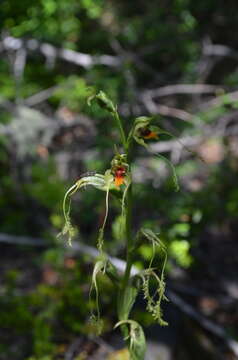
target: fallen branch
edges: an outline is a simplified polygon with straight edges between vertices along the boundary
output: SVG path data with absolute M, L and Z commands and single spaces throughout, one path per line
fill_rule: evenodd
M 205 94 L 214 93 L 222 89 L 222 87 L 212 85 L 200 84 L 174 84 L 176 85 L 171 85 L 165 86 L 155 89 L 146 90 L 143 92 L 143 96 L 144 95 L 152 97 L 160 97 L 178 94 L 186 94 L 190 95 L 199 94 Z
M 27 40 L 19 38 L 15 38 L 11 36 L 6 36 L 0 43 L 0 51 L 7 50 L 14 50 L 25 49 L 29 51 L 38 51 L 48 59 L 50 58 L 52 59 L 59 58 L 63 60 L 85 68 L 87 69 L 95 65 L 103 65 L 111 67 L 117 67 L 121 64 L 121 60 L 118 57 L 110 55 L 91 55 L 64 48 L 58 48 L 48 43 L 42 43 L 35 39 L 31 39 Z
M 49 247 L 51 243 L 47 243 L 44 239 L 34 238 L 26 236 L 18 236 L 1 233 L 0 234 L 0 242 L 15 245 L 24 245 L 44 247 Z M 66 252 L 70 254 L 75 253 L 82 253 L 90 256 L 94 258 L 98 257 L 100 255 L 97 249 L 93 247 L 77 242 L 73 242 L 71 247 L 65 246 Z M 120 272 L 124 272 L 126 264 L 125 261 L 122 260 L 118 258 L 108 256 L 108 257 L 111 262 Z M 138 271 L 135 267 L 132 272 L 132 275 L 135 275 Z M 61 242 L 59 242 L 59 246 L 63 246 Z
M 228 103 L 230 103 L 238 101 L 238 91 L 233 91 L 235 92 L 226 93 L 216 97 L 210 100 L 199 105 L 199 109 L 200 111 L 204 111 L 208 110 L 213 107 L 216 107 L 224 105 Z
M 141 103 L 142 102 L 149 113 L 153 115 L 158 114 L 171 117 L 177 118 L 184 121 L 189 122 L 193 121 L 194 116 L 186 111 L 179 109 L 170 107 L 166 105 L 158 104 L 156 104 L 149 93 L 145 93 L 140 96 Z
M 190 317 L 196 320 L 200 325 L 201 326 L 223 340 L 226 344 L 229 349 L 232 350 L 235 355 L 238 356 L 238 342 L 232 338 L 228 336 L 223 328 L 211 321 L 206 318 L 197 311 L 189 304 L 187 303 L 180 297 L 177 294 L 170 290 L 169 291 L 168 289 L 167 294 L 170 300 L 183 312 Z
M 15 245 L 26 245 L 35 246 L 46 247 L 50 245 L 44 240 L 39 238 L 34 238 L 26 236 L 19 236 L 11 235 L 3 233 L 0 233 L 0 242 Z
M 205 43 L 203 47 L 203 54 L 206 56 L 214 56 L 225 57 L 229 57 L 233 58 L 238 59 L 238 53 L 236 50 L 225 45 L 219 44 Z
M 40 91 L 24 100 L 24 104 L 27 106 L 34 106 L 50 98 L 57 90 L 61 88 L 61 86 L 57 85 L 44 90 Z

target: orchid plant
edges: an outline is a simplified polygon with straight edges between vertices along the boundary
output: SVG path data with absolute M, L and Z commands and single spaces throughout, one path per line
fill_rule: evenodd
M 165 284 L 164 275 L 167 258 L 166 248 L 159 238 L 152 230 L 143 228 L 136 233 L 132 232 L 133 186 L 131 173 L 132 149 L 134 143 L 147 148 L 148 142 L 152 139 L 158 140 L 161 134 L 173 135 L 153 124 L 154 118 L 145 116 L 136 118 L 129 133 L 125 133 L 124 127 L 115 105 L 105 93 L 101 91 L 89 99 L 89 106 L 94 99 L 102 109 L 110 113 L 116 123 L 120 134 L 121 144 L 120 151 L 116 150 L 109 169 L 103 174 L 94 173 L 83 176 L 66 192 L 63 202 L 63 211 L 65 222 L 61 235 L 68 235 L 69 246 L 75 234 L 75 230 L 71 222 L 70 215 L 71 200 L 73 195 L 83 187 L 90 185 L 105 192 L 105 216 L 98 233 L 97 246 L 100 254 L 94 266 L 89 297 L 95 296 L 96 309 L 91 315 L 91 319 L 97 326 L 98 332 L 101 332 L 103 326 L 100 315 L 98 280 L 98 273 L 106 274 L 118 289 L 118 308 L 117 312 L 118 318 L 115 328 L 120 327 L 127 344 L 131 360 L 144 360 L 146 348 L 146 342 L 143 330 L 139 323 L 129 317 L 139 291 L 143 292 L 147 305 L 146 309 L 160 325 L 165 326 L 169 324 L 164 320 L 161 305 L 162 300 L 168 300 L 165 295 Z M 110 261 L 104 249 L 104 231 L 107 220 L 109 208 L 109 192 L 116 194 L 121 208 L 121 233 L 126 239 L 126 267 L 122 276 Z M 148 267 L 132 276 L 131 271 L 135 258 L 136 251 L 145 241 L 150 242 L 153 251 Z M 176 191 L 179 188 L 176 174 L 173 166 L 168 159 L 159 154 L 154 154 L 165 160 L 171 169 Z M 160 252 L 163 259 L 161 268 L 157 269 L 153 265 L 157 248 Z M 156 290 L 152 295 L 152 278 L 156 284 Z

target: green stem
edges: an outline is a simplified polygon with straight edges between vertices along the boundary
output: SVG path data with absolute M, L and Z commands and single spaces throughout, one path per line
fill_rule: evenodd
M 117 111 L 115 111 L 114 113 L 113 111 L 113 116 L 119 129 L 121 137 L 121 139 L 125 152 L 127 149 L 127 143 L 124 128 L 123 130 L 123 126 L 121 120 Z
M 131 269 L 133 262 L 132 255 L 133 247 L 132 224 L 132 184 L 130 184 L 126 197 L 126 225 L 125 223 L 126 231 L 126 268 L 123 276 L 122 283 L 121 292 L 122 290 L 122 297 L 127 287 L 129 282 Z M 123 146 L 127 156 L 127 161 L 130 167 L 131 159 L 131 148 L 132 142 L 127 142 L 125 132 L 120 118 L 118 113 L 114 111 L 114 118 L 119 129 Z
M 122 283 L 122 289 L 123 291 L 127 287 L 130 276 L 130 273 L 132 265 L 132 260 L 131 256 L 133 244 L 132 230 L 132 184 L 130 184 L 126 197 L 126 234 L 127 248 L 126 263 L 126 267 Z M 131 149 L 131 143 L 128 144 L 127 140 L 126 139 L 125 133 L 121 120 L 118 114 L 118 112 L 114 112 L 114 117 L 116 121 L 118 127 L 120 131 L 121 139 L 124 148 L 126 152 L 128 163 L 130 167 Z
M 118 297 L 118 313 L 119 321 L 123 321 L 128 320 L 129 312 L 121 311 L 121 306 L 124 307 L 126 299 L 127 290 L 129 286 L 130 276 L 133 260 L 132 253 L 133 255 L 133 246 L 132 223 L 132 201 L 133 203 L 132 194 L 132 184 L 130 180 L 130 184 L 128 190 L 126 191 L 125 204 L 125 218 L 126 216 L 125 223 L 126 245 L 126 267 L 119 290 Z M 128 141 L 126 138 L 123 126 L 120 118 L 117 112 L 115 112 L 114 115 L 117 125 L 120 131 L 121 139 L 123 146 L 127 156 L 127 161 L 130 170 L 131 160 L 131 153 L 132 141 Z M 127 339 L 127 345 L 129 350 L 130 343 L 128 339 L 128 329 L 124 324 L 121 329 L 123 337 Z
M 126 201 L 126 235 L 127 247 L 126 252 L 127 250 L 126 259 L 126 267 L 123 278 L 122 285 L 122 290 L 125 290 L 128 284 L 130 277 L 130 273 L 133 261 L 132 260 L 133 240 L 131 228 L 132 228 L 132 186 L 131 184 L 128 190 Z
M 120 305 L 121 301 L 123 302 L 126 292 L 129 286 L 130 276 L 132 266 L 133 262 L 133 248 L 134 244 L 132 230 L 132 205 L 133 201 L 132 194 L 132 184 L 130 183 L 129 187 L 126 193 L 125 203 L 126 211 L 125 215 L 126 217 L 125 222 L 126 244 L 126 268 L 122 280 L 121 285 L 119 288 L 119 296 L 118 300 Z M 121 141 L 127 156 L 127 162 L 130 168 L 131 163 L 132 145 L 132 141 L 127 141 L 123 125 L 119 116 L 117 112 L 114 112 L 114 118 L 119 129 L 121 137 Z M 129 314 L 124 313 L 123 318 L 121 318 L 120 309 L 118 309 L 119 320 L 127 320 Z M 122 326 L 122 332 L 125 337 L 128 335 L 127 327 Z

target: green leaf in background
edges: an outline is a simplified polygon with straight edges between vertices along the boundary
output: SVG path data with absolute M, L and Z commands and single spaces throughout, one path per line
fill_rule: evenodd
M 169 253 L 176 261 L 181 267 L 186 268 L 190 267 L 190 266 L 192 263 L 192 257 L 189 252 L 190 250 L 190 245 L 188 241 L 189 240 L 180 239 L 182 240 L 173 240 L 169 246 Z

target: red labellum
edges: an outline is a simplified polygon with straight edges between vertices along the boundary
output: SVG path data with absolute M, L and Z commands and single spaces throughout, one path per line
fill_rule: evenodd
M 141 137 L 143 137 L 145 139 L 157 139 L 158 137 L 157 133 L 153 131 L 152 131 L 148 128 L 143 128 L 145 129 L 141 129 L 140 134 L 141 132 Z
M 118 166 L 114 172 L 114 182 L 116 186 L 119 186 L 123 184 L 125 179 L 126 173 L 126 171 L 124 167 L 120 166 L 119 168 Z

